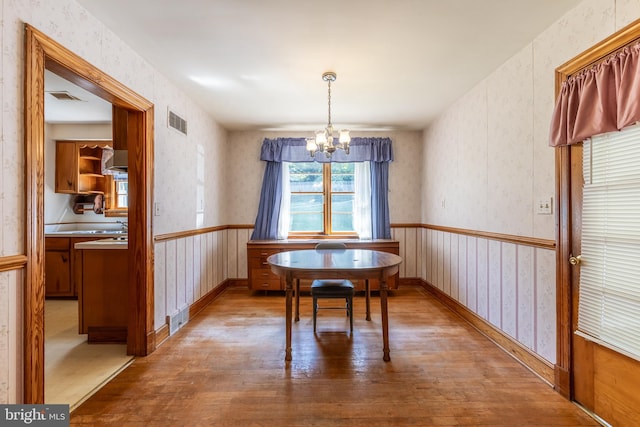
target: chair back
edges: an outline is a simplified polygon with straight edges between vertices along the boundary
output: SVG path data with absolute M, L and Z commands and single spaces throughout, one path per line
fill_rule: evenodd
M 345 243 L 341 242 L 333 242 L 330 241 L 326 242 L 321 242 L 316 244 L 315 249 L 318 250 L 341 249 L 343 249 L 343 250 L 347 248 Z

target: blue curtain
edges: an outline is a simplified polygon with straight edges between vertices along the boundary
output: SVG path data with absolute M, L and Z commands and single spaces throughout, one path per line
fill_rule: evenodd
M 350 152 L 347 156 L 342 150 L 336 150 L 329 159 L 324 154 L 319 153 L 312 157 L 306 149 L 306 138 L 288 138 L 264 139 L 261 149 L 261 155 L 260 159 L 264 161 L 287 162 L 309 162 L 314 161 L 322 163 L 339 162 L 359 162 L 363 161 L 380 162 L 388 162 L 393 161 L 392 143 L 390 138 L 379 138 L 371 137 L 367 138 L 355 137 L 351 139 L 350 148 Z
M 373 137 L 361 138 L 355 138 L 350 141 L 350 152 L 347 156 L 342 150 L 338 150 L 329 158 L 320 153 L 312 157 L 306 149 L 306 138 L 281 138 L 264 140 L 261 149 L 261 160 L 268 162 L 264 174 L 257 218 L 251 240 L 276 240 L 282 193 L 282 162 L 358 162 L 367 161 L 371 162 L 372 196 L 372 226 L 374 239 L 391 238 L 388 199 L 388 163 L 393 161 L 392 143 L 390 138 L 377 138 Z
M 391 237 L 388 198 L 388 162 L 371 162 L 371 204 L 372 210 L 371 214 L 372 220 L 372 239 L 390 239 Z
M 278 224 L 282 194 L 282 162 L 268 161 L 266 165 L 262 186 L 258 212 L 253 233 L 252 232 L 251 240 L 274 240 L 277 238 Z

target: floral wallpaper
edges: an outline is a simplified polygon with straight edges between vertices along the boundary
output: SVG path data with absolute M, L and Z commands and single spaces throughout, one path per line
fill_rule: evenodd
M 553 99 L 553 69 L 640 16 L 640 0 L 585 0 L 456 102 L 424 131 L 385 132 L 394 142 L 396 161 L 390 166 L 391 223 L 425 223 L 551 239 L 554 235 L 554 216 L 535 215 L 532 208 L 537 198 L 554 195 L 554 157 L 546 142 Z M 158 203 L 158 215 L 153 217 L 153 235 L 225 224 L 253 224 L 257 210 L 263 167 L 258 159 L 260 143 L 266 132 L 227 132 L 133 50 L 73 0 L 1 0 L 0 5 L 0 42 L 2 49 L 0 89 L 0 162 L 2 166 L 0 185 L 0 257 L 24 254 L 24 178 L 23 107 L 24 22 L 30 24 L 155 104 L 154 177 L 154 203 Z M 552 362 L 554 357 L 555 276 L 553 251 L 536 251 L 443 233 L 393 230 L 403 244 L 403 251 L 413 254 L 402 267 L 405 277 L 422 277 L 464 302 L 467 306 Z M 246 274 L 242 248 L 248 232 L 231 230 L 179 242 L 158 244 L 156 263 L 156 325 L 162 325 L 168 315 L 227 278 Z M 23 278 L 20 270 L 0 272 L 0 401 L 12 403 L 21 401 L 22 294 Z M 165 125 L 169 108 L 183 115 L 189 123 L 189 136 L 179 135 Z

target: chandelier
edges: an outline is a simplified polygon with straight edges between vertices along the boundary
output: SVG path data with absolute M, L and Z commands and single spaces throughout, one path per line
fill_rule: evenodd
M 351 139 L 348 130 L 340 130 L 337 139 L 333 134 L 334 132 L 331 120 L 331 83 L 336 80 L 336 73 L 332 72 L 325 72 L 322 76 L 323 81 L 327 82 L 328 86 L 328 124 L 324 130 L 315 131 L 315 137 L 306 138 L 306 147 L 312 157 L 317 153 L 324 152 L 328 158 L 338 149 L 344 150 L 345 154 L 349 154 L 349 146 Z

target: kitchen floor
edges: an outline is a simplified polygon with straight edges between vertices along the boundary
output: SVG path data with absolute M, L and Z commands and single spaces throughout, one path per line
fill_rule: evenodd
M 133 356 L 126 355 L 126 344 L 87 344 L 87 334 L 78 334 L 78 302 L 74 300 L 45 300 L 45 402 L 53 404 L 69 404 L 71 411 L 83 402 L 119 372 L 131 363 Z

